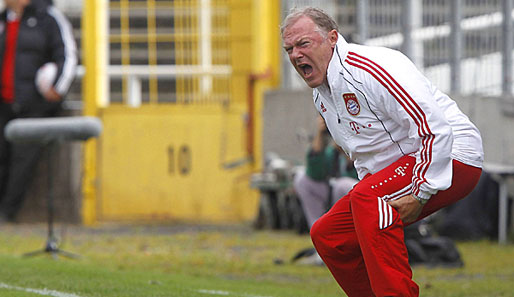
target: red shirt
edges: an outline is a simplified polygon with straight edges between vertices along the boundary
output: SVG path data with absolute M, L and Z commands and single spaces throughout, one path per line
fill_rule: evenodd
M 1 76 L 0 94 L 4 102 L 11 104 L 14 100 L 14 72 L 15 62 L 16 48 L 18 33 L 19 26 L 20 22 L 19 19 L 7 18 L 6 28 L 5 49 L 2 63 Z

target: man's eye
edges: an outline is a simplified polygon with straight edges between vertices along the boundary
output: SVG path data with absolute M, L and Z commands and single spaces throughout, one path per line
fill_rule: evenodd
M 305 41 L 300 44 L 302 47 L 305 47 L 309 45 L 311 43 L 307 41 Z
M 289 48 L 285 48 L 286 51 L 289 55 L 292 51 L 292 47 L 287 47 Z

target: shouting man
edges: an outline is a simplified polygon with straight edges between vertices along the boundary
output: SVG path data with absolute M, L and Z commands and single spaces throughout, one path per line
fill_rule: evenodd
M 419 296 L 419 287 L 413 280 L 402 228 L 464 197 L 474 188 L 480 177 L 483 158 L 482 140 L 479 131 L 459 109 L 455 102 L 429 82 L 407 57 L 397 51 L 391 49 L 350 44 L 339 34 L 336 22 L 321 10 L 311 7 L 292 11 L 285 19 L 281 28 L 283 45 L 293 66 L 309 87 L 313 88 L 313 100 L 316 108 L 323 117 L 334 140 L 354 162 L 360 182 L 315 223 L 311 230 L 311 236 L 316 249 L 339 284 L 348 296 L 364 297 L 371 296 Z

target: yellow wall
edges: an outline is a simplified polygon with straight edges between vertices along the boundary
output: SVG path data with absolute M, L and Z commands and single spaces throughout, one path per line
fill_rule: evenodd
M 95 6 L 86 7 L 84 24 L 85 56 L 86 75 L 83 86 L 88 115 L 97 115 L 103 122 L 104 130 L 97 143 L 90 144 L 84 153 L 86 168 L 84 182 L 84 223 L 89 224 L 105 221 L 163 221 L 176 220 L 196 222 L 239 222 L 252 220 L 257 213 L 259 193 L 250 188 L 250 178 L 252 173 L 259 171 L 262 163 L 261 119 L 263 91 L 278 84 L 278 54 L 274 53 L 278 47 L 276 30 L 278 29 L 279 1 L 267 0 L 216 0 L 217 5 L 228 5 L 230 12 L 228 22 L 230 30 L 228 40 L 232 73 L 228 85 L 228 103 L 202 103 L 204 98 L 195 99 L 195 83 L 190 84 L 191 89 L 181 87 L 186 80 L 177 79 L 177 98 L 187 95 L 194 99 L 188 102 L 179 99 L 174 103 L 159 103 L 154 100 L 134 109 L 122 104 L 102 105 L 98 98 L 104 86 L 100 80 L 105 71 L 94 58 L 101 52 L 94 40 L 104 40 L 105 31 L 96 24 L 98 16 L 93 8 L 105 6 L 105 0 L 94 0 Z M 181 6 L 191 2 L 179 1 Z
M 257 202 L 257 196 L 249 187 L 249 179 L 252 168 L 251 163 L 246 162 L 243 115 L 245 111 L 236 109 L 225 111 L 215 107 L 145 106 L 137 109 L 123 107 L 106 109 L 102 113 L 105 128 L 101 140 L 102 149 L 99 158 L 102 165 L 99 173 L 101 193 L 100 192 L 99 217 L 103 220 L 123 220 L 174 219 L 194 221 L 244 221 L 254 218 Z

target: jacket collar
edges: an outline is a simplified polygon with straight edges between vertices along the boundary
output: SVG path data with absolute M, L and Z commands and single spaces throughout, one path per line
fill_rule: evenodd
M 348 50 L 348 43 L 341 34 L 338 33 L 338 39 L 335 47 L 330 61 L 327 70 L 327 80 L 329 87 L 328 89 L 324 84 L 316 88 L 319 92 L 324 93 L 329 92 L 330 94 L 333 85 L 340 77 L 343 72 L 343 62 L 346 57 Z
M 348 44 L 342 35 L 338 33 L 338 40 L 334 49 L 332 57 L 327 70 L 327 80 L 330 85 L 335 79 L 339 78 L 340 74 L 343 69 L 343 62 L 345 59 L 348 52 Z

